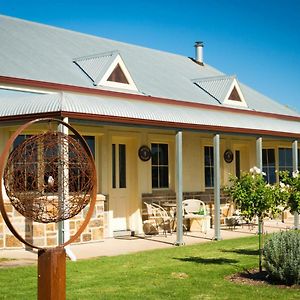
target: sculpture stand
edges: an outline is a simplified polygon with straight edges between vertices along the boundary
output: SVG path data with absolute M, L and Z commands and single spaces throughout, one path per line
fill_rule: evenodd
M 38 300 L 66 300 L 66 253 L 64 247 L 55 247 L 57 248 L 42 249 L 38 251 Z
M 44 118 L 31 121 L 19 127 L 9 139 L 0 157 L 0 176 L 4 184 L 0 183 L 0 210 L 4 221 L 14 236 L 25 245 L 32 248 L 38 249 L 38 300 L 66 300 L 66 254 L 65 247 L 78 239 L 86 227 L 92 215 L 96 201 L 97 184 L 96 169 L 93 156 L 84 138 L 72 127 L 63 121 L 50 118 Z M 58 223 L 74 217 L 89 204 L 89 208 L 84 221 L 73 235 L 66 241 L 58 241 L 59 247 L 43 249 L 33 244 L 33 240 L 29 241 L 19 234 L 12 224 L 6 211 L 3 195 L 4 186 L 6 195 L 17 212 L 29 220 L 41 223 Z M 18 136 L 31 125 L 39 122 L 48 122 L 49 130 L 27 138 L 15 148 L 14 143 Z M 63 130 L 53 131 L 50 122 L 56 123 L 69 129 L 76 136 L 73 137 Z

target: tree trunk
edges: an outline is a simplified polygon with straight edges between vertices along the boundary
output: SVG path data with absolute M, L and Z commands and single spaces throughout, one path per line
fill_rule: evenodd
M 258 223 L 258 227 L 259 243 L 259 271 L 262 272 L 262 264 L 263 248 L 263 218 L 261 217 L 259 217 Z

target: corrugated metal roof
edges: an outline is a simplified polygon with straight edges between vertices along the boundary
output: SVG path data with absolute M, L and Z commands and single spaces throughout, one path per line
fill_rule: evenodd
M 159 104 L 149 101 L 131 100 L 119 98 L 102 96 L 87 96 L 82 94 L 65 93 L 61 94 L 37 95 L 32 95 L 16 97 L 14 101 L 8 101 L 11 99 L 4 95 L 0 97 L 0 116 L 9 116 L 47 112 L 61 111 L 105 116 L 168 122 L 187 124 L 226 127 L 230 127 L 234 129 L 240 128 L 244 129 L 267 130 L 277 132 L 282 132 L 300 134 L 300 122 L 273 118 L 255 115 L 246 115 L 236 112 L 224 111 L 182 106 L 160 103 Z
M 40 94 L 19 94 L 21 95 L 14 94 L 8 95 L 0 94 L 0 115 L 1 117 L 27 114 L 31 114 L 47 112 L 53 112 L 60 111 L 62 107 L 62 99 L 61 94 L 56 93 L 54 94 L 48 94 L 44 95 Z
M 226 95 L 227 95 L 230 88 L 234 79 L 235 79 L 235 76 L 229 76 L 223 75 L 225 76 L 219 76 L 206 78 L 202 78 L 193 80 L 195 84 L 207 92 L 222 103 L 224 102 Z
M 109 67 L 117 56 L 118 55 L 119 55 L 118 51 L 110 51 L 112 52 L 108 52 L 91 56 L 87 56 L 73 59 L 74 63 L 76 63 L 92 80 L 94 84 L 94 85 L 98 85 L 100 81 Z
M 87 87 L 92 87 L 92 82 L 73 62 L 73 58 L 88 56 L 111 51 L 118 50 L 140 93 L 145 95 L 215 105 L 221 105 L 216 99 L 202 90 L 193 83 L 191 79 L 218 76 L 225 74 L 208 65 L 200 66 L 187 57 L 114 41 L 89 35 L 79 33 L 4 16 L 0 16 L 0 75 L 5 76 L 21 78 Z M 242 91 L 249 109 L 291 115 L 299 115 L 287 107 L 275 102 L 259 93 L 254 91 L 245 85 L 241 85 Z M 100 58 L 87 67 L 93 78 L 97 76 L 96 65 L 104 63 Z

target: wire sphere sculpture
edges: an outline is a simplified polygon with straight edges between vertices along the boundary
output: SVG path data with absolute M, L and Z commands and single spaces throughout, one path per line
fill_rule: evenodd
M 71 218 L 79 213 L 91 200 L 95 186 L 95 179 L 96 175 L 92 160 L 80 142 L 74 137 L 63 133 L 49 130 L 50 131 L 27 138 L 12 151 L 9 156 L 4 171 L 4 184 L 7 195 L 17 211 L 25 217 L 36 222 L 45 223 L 58 222 Z

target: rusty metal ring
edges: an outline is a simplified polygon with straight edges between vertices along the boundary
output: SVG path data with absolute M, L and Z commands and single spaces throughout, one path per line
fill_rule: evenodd
M 13 226 L 6 212 L 4 203 L 3 194 L 2 180 L 7 159 L 9 155 L 11 147 L 18 136 L 27 128 L 31 125 L 39 122 L 43 122 L 47 121 L 52 122 L 56 122 L 65 126 L 73 132 L 79 140 L 81 145 L 82 145 L 92 163 L 91 164 L 94 174 L 95 174 L 93 188 L 91 194 L 91 199 L 89 209 L 86 216 L 84 221 L 81 225 L 77 232 L 67 241 L 57 246 L 64 247 L 70 244 L 76 240 L 85 229 L 92 215 L 95 206 L 97 189 L 96 182 L 96 170 L 94 161 L 93 156 L 86 142 L 82 137 L 77 130 L 67 123 L 66 123 L 61 120 L 53 118 L 40 118 L 28 122 L 19 127 L 15 133 L 11 136 L 6 144 L 4 149 L 0 157 L 0 176 L 1 180 L 0 189 L 0 210 L 2 214 L 4 220 L 6 224 L 15 237 L 21 242 L 26 245 L 33 248 L 38 249 L 44 249 L 28 242 L 19 234 Z

